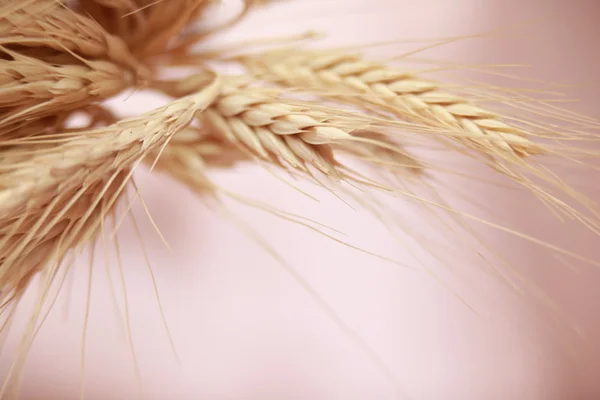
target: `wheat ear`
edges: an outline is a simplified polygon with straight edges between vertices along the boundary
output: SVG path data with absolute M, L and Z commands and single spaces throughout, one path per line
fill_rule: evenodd
M 99 101 L 107 99 L 119 93 L 133 84 L 133 80 L 131 72 L 109 61 L 86 61 L 81 65 L 54 65 L 35 58 L 25 56 L 0 46 L 0 51 L 12 58 L 8 60 L 0 60 L 0 106 L 3 110 L 0 114 L 0 129 L 4 135 L 9 132 L 9 127 L 32 121 L 43 117 L 55 115 L 63 112 L 82 108 Z
M 167 105 L 136 117 L 123 120 L 105 128 L 70 135 L 66 134 L 53 145 L 36 145 L 36 138 L 4 151 L 0 169 L 0 287 L 2 293 L 17 287 L 18 279 L 30 275 L 32 266 L 27 260 L 41 258 L 37 254 L 40 245 L 46 243 L 50 253 L 62 248 L 56 258 L 61 258 L 66 249 L 89 240 L 93 231 L 99 229 L 99 221 L 93 217 L 109 211 L 98 208 L 114 183 L 120 180 L 126 183 L 129 171 L 150 152 L 164 144 L 175 134 L 187 127 L 193 119 L 196 112 L 210 105 L 219 92 L 220 81 L 215 78 L 212 83 L 196 94 L 179 99 Z M 112 191 L 118 193 L 123 190 L 123 184 Z M 86 224 L 92 225 L 88 232 L 82 230 Z
M 496 114 L 471 103 L 468 100 L 443 91 L 439 82 L 422 79 L 410 73 L 394 70 L 386 66 L 365 61 L 358 55 L 304 51 L 294 49 L 294 51 L 276 51 L 238 58 L 248 69 L 260 78 L 295 87 L 320 88 L 347 95 L 343 97 L 338 95 L 335 99 L 361 104 L 364 108 L 365 102 L 395 114 L 401 118 L 435 127 L 488 154 L 510 154 L 522 157 L 540 153 L 543 148 L 527 139 L 527 133 L 520 129 L 507 124 Z M 327 92 L 321 93 L 327 96 Z
M 340 165 L 334 158 L 333 151 L 338 143 L 352 153 L 352 145 L 361 146 L 363 142 L 389 149 L 400 154 L 407 154 L 397 145 L 371 140 L 351 133 L 385 128 L 385 122 L 353 114 L 347 110 L 324 107 L 314 103 L 289 99 L 283 96 L 276 90 L 242 87 L 235 85 L 227 87 L 211 107 L 199 115 L 200 119 L 227 139 L 264 161 L 274 161 L 304 171 L 308 165 L 315 167 L 323 173 L 333 177 L 337 177 L 337 169 Z

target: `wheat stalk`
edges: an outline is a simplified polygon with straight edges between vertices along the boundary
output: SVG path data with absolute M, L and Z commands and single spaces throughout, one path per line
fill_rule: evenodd
M 394 70 L 386 66 L 365 61 L 359 55 L 305 51 L 295 49 L 269 52 L 258 55 L 245 56 L 238 58 L 249 70 L 259 78 L 290 86 L 314 89 L 326 89 L 319 94 L 326 96 L 330 93 L 337 99 L 363 104 L 368 103 L 393 113 L 402 118 L 435 127 L 448 132 L 467 144 L 491 154 L 513 154 L 521 157 L 541 153 L 541 147 L 528 139 L 525 131 L 507 124 L 496 114 L 471 103 L 466 99 L 443 91 L 440 83 L 420 78 L 410 73 Z M 343 97 L 334 93 L 344 93 L 348 96 Z M 361 96 L 352 98 L 352 94 Z

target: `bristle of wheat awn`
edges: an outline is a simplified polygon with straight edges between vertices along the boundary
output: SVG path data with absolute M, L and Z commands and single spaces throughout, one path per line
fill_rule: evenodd
M 541 153 L 541 148 L 527 139 L 526 132 L 505 123 L 494 113 L 472 104 L 468 100 L 442 91 L 438 82 L 422 79 L 407 72 L 397 71 L 382 65 L 365 61 L 359 56 L 350 54 L 328 53 L 296 50 L 292 51 L 276 51 L 240 58 L 245 66 L 260 78 L 287 85 L 316 89 L 323 88 L 338 92 L 360 94 L 360 97 L 344 98 L 345 101 L 352 101 L 360 103 L 368 102 L 394 113 L 401 118 L 435 126 L 457 135 L 457 138 L 484 150 L 495 149 L 502 152 L 509 152 L 522 157 Z
M 403 148 L 402 144 L 396 142 L 388 135 L 370 131 L 354 131 L 351 136 L 372 139 L 371 143 L 348 141 L 337 142 L 332 144 L 333 152 L 345 153 L 366 163 L 372 164 L 377 167 L 394 172 L 413 174 L 419 176 L 424 173 L 425 167 L 421 161 L 407 150 Z
M 208 195 L 214 192 L 213 186 L 207 175 L 208 170 L 214 168 L 228 168 L 242 161 L 250 161 L 246 154 L 233 144 L 218 137 L 206 129 L 200 130 L 196 128 L 189 127 L 177 134 L 169 144 L 163 149 L 156 149 L 147 156 L 145 160 L 149 165 L 153 164 L 161 151 L 160 157 L 155 164 L 155 170 L 163 173 L 182 182 L 199 194 Z

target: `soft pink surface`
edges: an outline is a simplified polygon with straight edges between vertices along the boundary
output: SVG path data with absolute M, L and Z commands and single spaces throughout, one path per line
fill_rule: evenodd
M 160 176 L 145 180 L 143 194 L 154 219 L 174 251 L 167 250 L 139 207 L 135 210 L 157 280 L 164 311 L 183 365 L 177 367 L 162 324 L 144 258 L 130 223 L 125 223 L 120 243 L 126 275 L 131 327 L 146 399 L 388 399 L 396 396 L 385 375 L 286 271 L 283 267 L 233 224 L 211 212 L 184 188 Z M 474 313 L 428 274 L 402 269 L 337 244 L 313 232 L 252 209 L 235 207 L 250 225 L 263 235 L 381 358 L 410 399 L 571 399 L 600 397 L 600 386 L 593 381 L 599 365 L 573 365 L 541 320 L 498 287 L 483 280 L 478 291 L 458 286 L 458 291 L 477 309 Z M 600 29 L 595 27 L 600 10 L 596 1 L 428 0 L 337 0 L 319 1 L 297 0 L 251 17 L 225 39 L 230 40 L 323 28 L 331 33 L 330 43 L 460 35 L 484 31 L 496 26 L 547 16 L 528 37 L 507 37 L 461 43 L 448 54 L 443 49 L 437 54 L 468 62 L 536 63 L 540 78 L 583 85 L 576 95 L 587 101 L 572 108 L 598 117 L 598 91 L 586 85 L 597 80 Z M 59 300 L 32 348 L 24 382 L 27 398 L 78 398 L 82 323 L 87 287 L 86 256 L 82 256 L 73 281 Z M 86 359 L 87 399 L 130 399 L 136 396 L 136 380 L 125 329 L 118 321 L 102 259 L 96 260 Z M 312 203 L 255 167 L 214 175 L 218 182 L 241 193 L 257 197 L 344 230 L 350 242 L 401 260 L 405 252 L 377 223 L 333 200 Z M 543 250 L 501 236 L 494 242 L 531 268 L 536 280 L 593 338 L 600 320 L 593 287 L 600 279 L 587 265 L 574 272 L 564 263 L 543 255 Z M 524 227 L 593 258 L 600 256 L 599 246 L 574 223 L 559 225 L 538 203 L 520 198 L 516 205 L 508 192 L 477 192 L 479 202 L 504 209 L 511 226 Z M 133 112 L 151 106 L 138 96 L 118 105 Z M 120 309 L 123 314 L 122 291 L 116 286 Z M 591 175 L 583 180 L 593 187 L 597 177 Z M 113 257 L 112 281 L 119 280 Z M 449 277 L 443 266 L 433 271 Z M 600 355 L 593 345 L 587 354 Z M 16 345 L 14 334 L 7 345 Z

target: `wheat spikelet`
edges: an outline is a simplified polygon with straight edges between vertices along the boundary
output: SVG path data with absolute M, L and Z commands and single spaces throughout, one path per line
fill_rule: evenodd
M 104 100 L 116 95 L 133 84 L 132 76 L 130 72 L 108 61 L 87 61 L 82 65 L 53 65 L 35 58 L 25 56 L 0 46 L 0 50 L 12 58 L 8 60 L 0 60 L 0 106 L 3 110 L 0 114 L 0 129 L 4 135 L 10 132 L 9 127 L 16 126 L 24 122 L 29 123 L 37 119 L 85 107 L 96 102 Z
M 453 133 L 460 139 L 470 145 L 489 153 L 513 154 L 521 157 L 540 153 L 542 149 L 527 138 L 527 133 L 518 128 L 510 126 L 502 121 L 496 114 L 472 104 L 466 99 L 444 92 L 438 82 L 423 79 L 406 72 L 396 71 L 385 66 L 365 61 L 359 56 L 346 54 L 303 51 L 296 49 L 292 51 L 275 51 L 262 54 L 243 57 L 239 58 L 248 69 L 260 78 L 274 81 L 282 84 L 315 89 L 322 88 L 333 92 L 338 91 L 348 94 L 359 94 L 361 97 L 344 97 L 343 101 L 353 101 L 362 104 L 369 103 L 394 113 L 399 117 L 439 128 Z M 327 95 L 327 91 L 322 91 L 321 94 Z
M 307 115 L 309 110 L 274 101 L 267 96 L 256 93 L 226 95 L 218 100 L 215 105 L 203 113 L 201 117 L 217 131 L 221 133 L 231 142 L 240 144 L 262 159 L 268 161 L 274 156 L 295 168 L 304 168 L 305 163 L 313 165 L 326 174 L 334 174 L 334 163 L 322 143 L 311 143 L 305 139 L 318 129 L 325 132 L 324 117 L 314 117 Z M 341 138 L 347 135 L 345 131 L 333 128 L 329 131 Z M 310 129 L 312 133 L 306 133 Z
M 251 162 L 255 154 L 249 153 L 236 138 L 233 142 L 223 137 L 223 133 L 210 126 L 205 126 L 201 128 L 189 127 L 177 134 L 161 152 L 154 169 L 163 172 L 183 183 L 195 192 L 203 196 L 216 195 L 219 191 L 207 176 L 208 171 L 217 168 L 230 168 L 242 162 Z M 407 174 L 419 176 L 423 173 L 423 165 L 414 157 L 407 152 L 401 153 L 402 146 L 389 140 L 387 136 L 383 134 L 365 131 L 355 131 L 351 135 L 371 139 L 371 143 L 357 142 L 335 142 L 330 144 L 333 151 L 348 155 L 352 158 L 397 172 L 402 172 L 406 178 Z M 159 156 L 159 151 L 155 150 L 149 154 L 146 159 L 149 164 Z M 287 147 L 277 151 L 288 151 Z M 379 144 L 386 144 L 386 147 L 380 147 Z M 293 154 L 293 147 L 288 150 Z

